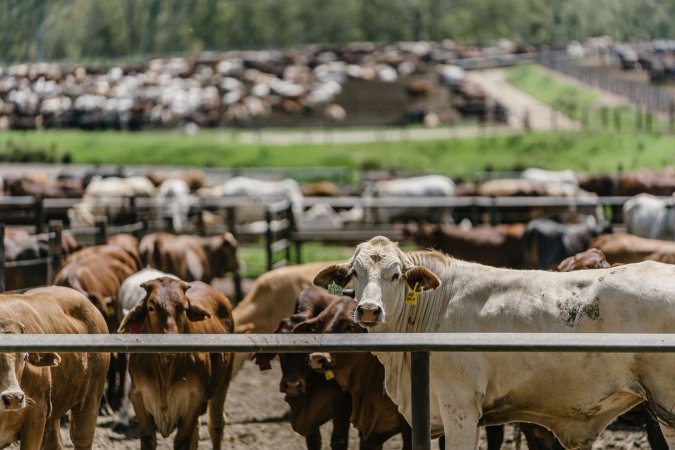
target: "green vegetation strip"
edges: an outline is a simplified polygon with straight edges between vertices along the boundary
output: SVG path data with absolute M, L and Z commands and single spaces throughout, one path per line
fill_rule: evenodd
M 312 144 L 283 147 L 236 143 L 228 131 L 207 131 L 192 135 L 169 132 L 128 133 L 120 132 L 41 131 L 37 132 L 0 132 L 0 160 L 29 161 L 44 161 L 45 155 L 58 162 L 65 157 L 75 163 L 103 163 L 125 165 L 177 165 L 232 168 L 245 167 L 343 167 L 357 169 L 390 169 L 437 173 L 455 176 L 470 176 L 477 171 L 490 170 L 517 170 L 528 167 L 542 167 L 550 169 L 571 169 L 587 172 L 613 172 L 622 166 L 625 170 L 643 167 L 657 168 L 675 164 L 675 137 L 666 134 L 640 133 L 625 129 L 620 132 L 610 130 L 567 133 L 563 132 L 516 134 L 470 139 L 451 139 L 435 141 L 403 142 L 387 142 L 367 144 Z

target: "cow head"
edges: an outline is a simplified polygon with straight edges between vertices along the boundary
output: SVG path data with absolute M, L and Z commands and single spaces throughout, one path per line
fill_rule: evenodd
M 347 263 L 329 266 L 321 270 L 314 278 L 313 282 L 316 286 L 327 288 L 329 284 L 334 283 L 344 287 L 351 278 L 353 282 L 357 304 L 354 314 L 354 320 L 363 326 L 369 328 L 385 323 L 387 310 L 400 310 L 404 302 L 406 287 L 417 291 L 437 289 L 441 283 L 440 279 L 427 268 L 415 265 L 411 259 L 393 242 L 385 237 L 379 236 L 358 245 L 354 254 Z
M 240 269 L 240 264 L 238 254 L 239 243 L 230 232 L 208 238 L 206 251 L 208 256 L 210 266 L 215 276 L 222 276 L 229 272 L 234 273 L 238 273 Z
M 49 367 L 58 365 L 60 358 L 57 353 L 0 353 L 0 412 L 14 410 L 24 409 L 30 401 L 26 396 L 20 385 L 22 376 L 26 363 L 38 367 Z M 24 334 L 24 329 L 23 325 L 15 321 L 6 319 L 0 319 L 0 335 L 5 334 Z
M 190 285 L 184 281 L 168 277 L 162 277 L 142 283 L 141 287 L 146 291 L 145 297 L 140 301 L 127 313 L 119 327 L 118 333 L 127 333 L 177 334 L 185 332 L 188 321 L 200 321 L 210 317 L 210 313 L 201 307 L 192 303 L 186 293 Z

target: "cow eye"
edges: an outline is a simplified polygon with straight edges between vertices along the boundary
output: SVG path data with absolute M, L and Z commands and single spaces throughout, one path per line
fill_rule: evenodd
M 148 306 L 148 311 L 150 312 L 154 312 L 155 310 L 156 309 L 152 306 Z

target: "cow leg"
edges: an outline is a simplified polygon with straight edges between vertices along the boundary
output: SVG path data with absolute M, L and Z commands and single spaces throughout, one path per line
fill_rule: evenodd
M 131 380 L 128 371 L 126 371 L 122 382 L 123 392 L 117 420 L 113 426 L 113 430 L 118 432 L 121 431 L 125 431 L 131 426 L 132 414 L 131 408 L 132 408 L 130 397 Z
M 179 423 L 177 432 L 174 441 L 174 450 L 197 450 L 199 435 L 199 413 L 204 411 L 204 405 L 197 403 L 197 405 L 193 405 L 191 409 Z
M 478 424 L 480 415 L 476 408 L 476 403 L 473 398 L 469 399 L 462 398 L 459 391 L 448 394 L 446 393 L 438 393 L 441 395 L 446 394 L 440 401 L 440 412 L 444 430 L 446 448 L 451 449 L 464 449 L 469 450 L 478 448 L 479 436 Z
M 41 448 L 47 419 L 46 406 L 42 401 L 38 405 L 37 401 L 32 407 L 32 409 L 25 420 L 19 434 L 21 450 L 40 450 Z
M 61 431 L 60 426 L 61 418 L 59 418 L 52 420 L 47 421 L 44 433 L 44 437 L 43 448 L 46 450 L 62 450 L 63 447 L 61 437 Z
M 500 450 L 504 439 L 504 425 L 497 425 L 495 426 L 486 426 L 487 444 L 488 450 Z
M 331 450 L 347 450 L 349 441 L 350 416 L 352 407 L 351 396 L 347 394 L 342 396 L 342 400 L 334 407 L 333 422 L 333 428 L 331 438 Z
M 670 449 L 675 449 L 675 427 L 671 426 L 667 426 L 662 423 L 659 423 L 660 428 L 667 444 Z
M 209 434 L 211 438 L 213 450 L 220 450 L 226 421 L 224 409 L 227 391 L 227 383 L 224 383 L 214 394 L 208 403 L 208 412 L 209 416 L 208 425 Z
M 668 450 L 669 447 L 662 432 L 658 422 L 646 413 L 646 426 L 648 441 L 652 450 Z
M 141 394 L 132 390 L 131 399 L 138 422 L 141 442 L 141 450 L 155 450 L 157 445 L 156 430 L 154 422 L 151 416 L 147 412 L 144 407 Z
M 321 450 L 322 446 L 321 445 L 321 435 L 318 428 L 312 432 L 308 435 L 305 438 L 306 445 L 308 450 Z
M 96 427 L 96 423 L 101 400 L 105 386 L 105 377 L 101 376 L 97 377 L 92 375 L 89 381 L 85 395 L 81 403 L 71 410 L 70 435 L 73 445 L 76 450 L 92 448 Z M 90 370 L 95 374 L 98 369 L 102 375 L 109 366 L 109 358 L 107 354 L 95 353 L 90 353 L 87 358 Z

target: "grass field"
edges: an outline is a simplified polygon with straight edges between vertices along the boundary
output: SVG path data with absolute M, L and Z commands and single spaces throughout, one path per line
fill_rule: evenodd
M 73 163 L 105 163 L 125 165 L 139 164 L 237 168 L 242 167 L 340 167 L 359 169 L 391 169 L 438 173 L 456 176 L 469 176 L 477 171 L 492 170 L 516 170 L 531 166 L 553 169 L 569 168 L 586 172 L 615 172 L 619 166 L 625 169 L 644 167 L 658 168 L 675 163 L 675 137 L 659 133 L 637 133 L 632 130 L 620 132 L 610 131 L 563 132 L 516 134 L 470 139 L 342 145 L 338 144 L 319 144 L 278 147 L 256 144 L 233 143 L 230 132 L 209 130 L 193 135 L 186 135 L 175 132 L 162 132 L 133 133 L 60 131 L 12 132 L 0 132 L 0 158 L 7 160 L 10 154 L 28 155 L 40 151 L 53 155 L 55 160 L 60 160 L 67 153 Z

